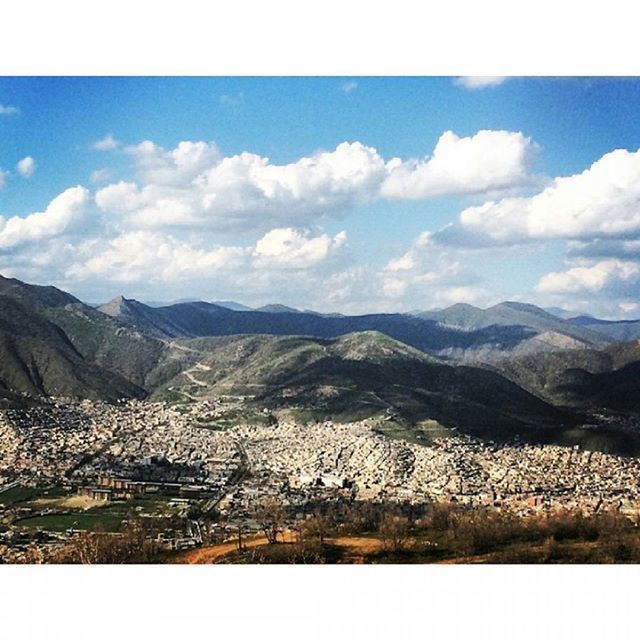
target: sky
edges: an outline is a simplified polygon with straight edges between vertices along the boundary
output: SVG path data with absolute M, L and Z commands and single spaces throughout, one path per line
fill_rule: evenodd
M 91 303 L 103 302 L 119 294 L 145 301 L 170 301 L 182 299 L 233 300 L 252 306 L 275 302 L 325 312 L 357 313 L 430 309 L 463 302 L 485 307 L 508 299 L 610 318 L 640 318 L 640 80 L 631 78 L 373 77 L 269 78 L 0 77 L 0 274 L 39 284 L 53 284 Z

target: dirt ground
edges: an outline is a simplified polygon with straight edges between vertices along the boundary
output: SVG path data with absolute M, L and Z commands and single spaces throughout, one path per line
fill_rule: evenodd
M 327 538 L 326 542 L 344 549 L 347 553 L 348 562 L 357 563 L 364 562 L 365 557 L 378 551 L 382 548 L 382 543 L 379 539 L 366 537 L 338 537 L 334 538 Z M 217 562 L 229 553 L 237 550 L 237 541 L 229 541 L 221 544 L 207 546 L 187 551 L 176 557 L 173 561 L 177 563 L 196 564 L 208 564 Z M 243 539 L 244 548 L 252 548 L 268 544 L 265 534 L 254 534 Z M 295 533 L 287 531 L 283 535 L 283 542 L 294 542 L 296 538 Z
M 75 509 L 89 509 L 97 506 L 101 506 L 106 503 L 103 501 L 90 499 L 91 497 L 74 495 L 69 497 L 61 498 L 40 498 L 32 501 L 32 504 L 43 507 L 55 507 Z

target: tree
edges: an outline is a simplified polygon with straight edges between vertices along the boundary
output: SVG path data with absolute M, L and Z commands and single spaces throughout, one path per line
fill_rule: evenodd
M 269 498 L 260 503 L 255 511 L 255 518 L 267 538 L 269 544 L 275 544 L 277 541 L 277 536 L 283 529 L 285 518 L 285 509 L 283 503 L 279 500 L 275 498 Z
M 328 518 L 320 514 L 315 514 L 312 516 L 302 521 L 300 525 L 300 535 L 302 540 L 316 540 L 322 545 L 329 530 L 329 522 Z
M 385 515 L 382 519 L 379 526 L 379 533 L 382 539 L 383 547 L 394 552 L 399 552 L 405 549 L 410 539 L 410 523 L 408 518 L 398 515 Z

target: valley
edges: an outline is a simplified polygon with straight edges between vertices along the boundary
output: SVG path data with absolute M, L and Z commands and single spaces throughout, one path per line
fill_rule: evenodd
M 0 277 L 0 548 L 15 562 L 37 553 L 50 558 L 76 542 L 84 531 L 118 533 L 143 526 L 145 539 L 167 555 L 225 540 L 231 535 L 255 535 L 264 530 L 264 506 L 276 502 L 281 527 L 294 532 L 324 508 L 345 514 L 358 505 L 387 505 L 422 510 L 441 503 L 463 509 L 490 509 L 524 518 L 565 509 L 591 516 L 612 512 L 634 517 L 640 512 L 640 411 L 637 369 L 640 365 L 638 342 L 617 342 L 609 335 L 522 303 L 505 303 L 483 310 L 460 304 L 440 312 L 354 316 L 325 315 L 272 305 L 257 310 L 200 302 L 154 307 L 121 297 L 96 309 L 59 290 Z

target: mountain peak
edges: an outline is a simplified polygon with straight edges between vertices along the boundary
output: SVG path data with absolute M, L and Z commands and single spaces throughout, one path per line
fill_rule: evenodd
M 125 298 L 123 295 L 119 295 L 108 302 L 96 308 L 101 312 L 111 316 L 116 316 L 125 315 L 127 311 L 137 304 L 141 304 L 134 300 Z

